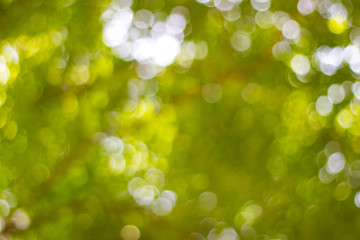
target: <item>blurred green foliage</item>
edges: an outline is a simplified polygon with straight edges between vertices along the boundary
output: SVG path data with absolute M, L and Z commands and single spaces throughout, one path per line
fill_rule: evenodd
M 360 234 L 360 80 L 360 41 L 359 2 L 352 0 L 301 0 L 297 1 L 243 0 L 116 0 L 110 1 L 88 0 L 0 0 L 0 217 L 0 240 L 23 239 L 122 239 L 126 240 L 149 239 L 165 240 L 307 239 L 356 240 Z

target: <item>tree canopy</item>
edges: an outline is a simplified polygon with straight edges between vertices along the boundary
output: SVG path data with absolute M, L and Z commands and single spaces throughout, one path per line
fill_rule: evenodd
M 360 2 L 348 0 L 199 0 L 195 1 L 185 0 L 0 0 L 0 230 L 0 240 L 77 239 L 235 240 L 239 239 L 276 240 L 316 239 L 355 240 L 360 234 L 360 39 Z

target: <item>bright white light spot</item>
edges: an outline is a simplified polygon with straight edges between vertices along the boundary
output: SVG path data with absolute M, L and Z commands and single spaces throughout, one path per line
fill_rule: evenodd
M 178 40 L 174 37 L 171 35 L 166 35 L 168 34 L 160 36 L 157 40 L 156 38 L 156 40 L 153 52 L 153 57 L 155 64 L 159 65 L 160 66 L 167 66 L 173 63 L 176 57 L 180 50 L 180 44 Z
M 232 228 L 226 228 L 224 229 L 223 229 L 220 235 L 220 238 L 216 238 L 219 240 L 237 240 L 239 239 L 238 235 L 234 229 Z
M 151 38 L 138 38 L 133 44 L 132 51 L 132 55 L 134 59 L 140 62 L 144 61 L 148 59 L 152 56 L 153 52 L 153 43 Z
M 330 76 L 334 75 L 337 71 L 337 68 L 332 65 L 328 64 L 324 64 L 322 61 L 320 64 L 320 70 L 326 75 Z
M 234 229 L 229 227 L 227 228 L 222 229 L 221 233 L 218 228 L 217 229 L 216 227 L 211 230 L 210 231 L 207 237 L 208 240 L 238 240 L 239 238 L 235 230 Z
M 310 70 L 310 63 L 307 57 L 303 55 L 298 54 L 293 57 L 291 61 L 291 66 L 294 72 L 299 75 L 303 75 L 307 74 Z
M 0 56 L 0 86 L 6 84 L 7 82 L 10 78 L 10 72 L 5 59 L 3 56 Z
M 359 61 L 354 62 L 350 63 L 350 69 L 355 73 L 360 74 L 360 58 Z
M 360 191 L 356 193 L 355 196 L 354 200 L 355 204 L 359 209 L 360 207 Z
M 173 207 L 173 206 L 169 199 L 161 197 L 157 199 L 152 203 L 152 209 L 155 214 L 162 216 L 169 214 L 172 211 Z
M 282 32 L 284 36 L 288 39 L 294 40 L 300 36 L 300 27 L 298 23 L 296 21 L 292 20 L 289 20 L 285 22 L 282 28 Z
M 195 0 L 200 3 L 205 4 L 209 3 L 211 0 Z
M 265 11 L 269 9 L 270 7 L 271 1 L 269 0 L 251 0 L 251 4 L 254 9 L 258 11 Z
M 234 49 L 238 51 L 243 52 L 249 49 L 251 45 L 251 39 L 247 36 L 243 34 L 240 32 L 236 32 L 232 35 L 231 40 L 231 44 Z
M 353 85 L 352 88 L 353 93 L 356 98 L 359 99 L 360 99 L 360 81 L 356 81 Z
M 330 18 L 335 16 L 339 18 L 340 21 L 345 21 L 347 17 L 348 13 L 346 7 L 340 3 L 335 3 L 328 7 L 327 12 L 327 17 Z M 329 2 L 331 3 L 330 0 Z
M 299 12 L 303 15 L 308 15 L 314 12 L 315 10 L 315 6 L 313 2 L 311 1 L 313 0 L 299 0 L 297 6 Z
M 13 47 L 9 45 L 5 45 L 2 50 L 2 54 L 7 62 L 10 62 L 16 64 L 19 62 L 19 56 L 17 50 Z
M 330 47 L 326 46 L 320 46 L 317 51 L 315 56 L 319 62 L 319 66 L 321 71 L 325 74 L 329 76 L 334 75 L 338 69 L 341 65 L 343 61 L 345 54 L 344 50 L 340 47 L 336 47 L 332 49 Z
M 175 192 L 168 190 L 164 190 L 166 191 L 161 192 L 160 197 L 165 198 L 169 200 L 171 203 L 173 208 L 175 205 L 177 200 L 177 196 Z
M 173 63 L 180 51 L 180 45 L 184 37 L 184 31 L 189 19 L 189 12 L 187 8 L 178 6 L 173 9 L 171 13 L 167 18 L 165 22 L 159 21 L 155 22 L 155 17 L 150 11 L 143 9 L 138 11 L 134 14 L 130 7 L 133 2 L 126 0 L 117 0 L 101 15 L 104 22 L 103 33 L 103 42 L 110 47 L 114 55 L 126 61 L 137 60 L 136 70 L 139 77 L 145 79 L 151 79 L 163 69 L 158 67 L 165 67 Z M 185 61 L 184 65 L 189 66 L 189 61 Z
M 231 2 L 227 0 L 214 0 L 214 3 L 215 7 L 221 11 L 229 11 L 234 7 L 234 3 Z
M 186 20 L 184 16 L 180 14 L 178 14 L 174 13 L 176 14 L 171 14 L 168 18 L 166 24 L 166 29 L 168 33 L 176 35 L 177 34 L 182 33 L 186 26 Z
M 166 33 L 167 29 L 166 23 L 164 22 L 156 22 L 152 28 L 152 32 L 154 35 L 155 36 L 159 36 Z
M 112 136 L 111 137 L 107 137 L 102 140 L 102 145 L 105 152 L 110 155 L 115 156 L 119 156 L 123 153 L 124 147 L 123 142 L 120 138 Z
M 128 32 L 132 22 L 133 16 L 133 12 L 129 9 L 120 9 L 113 17 L 113 19 L 104 25 L 103 40 L 106 45 L 110 47 L 114 47 L 121 44 L 125 41 L 126 41 L 128 36 Z
M 336 174 L 343 170 L 343 169 L 345 166 L 345 158 L 343 154 L 339 152 L 335 152 L 337 153 L 333 153 L 328 159 L 327 166 L 326 164 L 327 171 L 331 174 Z
M 131 54 L 132 46 L 128 41 L 117 46 L 112 48 L 112 53 L 113 51 L 114 56 L 124 59 L 125 61 L 129 61 L 133 60 L 133 58 Z
M 26 212 L 20 209 L 16 209 L 14 213 L 11 220 L 17 228 L 22 230 L 26 229 L 30 226 L 31 222 L 30 218 Z
M 138 64 L 136 68 L 136 71 L 139 77 L 143 79 L 150 79 L 154 77 L 155 77 L 158 72 L 158 70 L 155 64 L 151 63 L 145 63 L 143 64 Z
M 135 200 L 138 204 L 143 206 L 146 205 L 150 205 L 153 201 L 155 197 L 155 195 L 158 190 L 153 186 L 145 185 L 145 186 L 134 189 L 136 190 L 133 192 L 133 196 Z
M 316 104 L 316 109 L 317 111 L 320 115 L 325 116 L 329 115 L 332 111 L 333 107 L 333 105 L 330 99 L 326 96 L 321 96 L 317 99 Z
M 348 45 L 344 50 L 344 60 L 350 64 L 355 64 L 359 62 L 360 62 L 360 54 L 359 47 L 355 45 Z
M 343 87 L 341 85 L 337 84 L 333 84 L 329 87 L 328 92 L 328 96 L 331 100 L 333 103 L 337 104 L 341 102 L 342 102 L 345 97 L 345 91 Z
M 131 195 L 133 195 L 136 189 L 140 188 L 146 185 L 146 183 L 144 179 L 137 177 L 136 177 L 132 179 L 128 182 L 128 190 Z
M 340 47 L 336 47 L 329 51 L 326 59 L 322 59 L 323 62 L 330 64 L 337 67 L 340 66 L 343 60 L 344 52 L 342 48 Z

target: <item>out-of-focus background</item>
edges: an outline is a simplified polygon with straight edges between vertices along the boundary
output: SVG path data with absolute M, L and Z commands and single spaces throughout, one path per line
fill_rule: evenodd
M 268 240 L 356 240 L 360 235 L 360 80 L 360 2 L 353 0 L 196 0 L 50 0 L 0 0 L 0 240 L 116 239 L 131 240 L 230 240 L 245 239 Z

